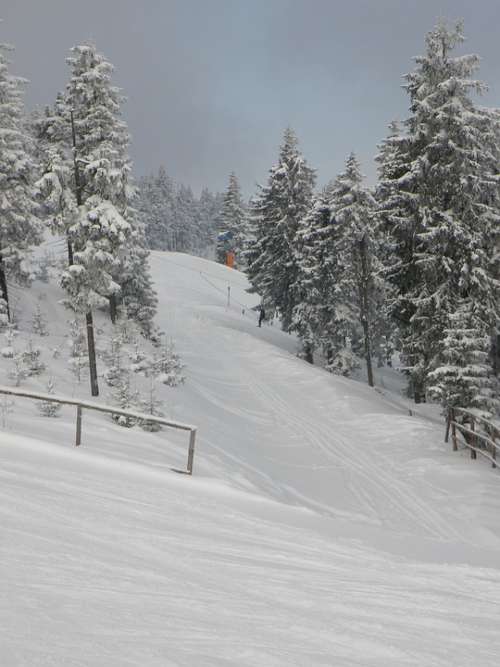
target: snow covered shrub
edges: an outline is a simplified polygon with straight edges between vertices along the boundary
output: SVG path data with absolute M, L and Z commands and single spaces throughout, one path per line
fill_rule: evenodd
M 0 353 L 3 358 L 13 358 L 15 353 L 14 339 L 17 334 L 13 325 L 10 322 L 7 326 L 7 330 L 5 334 L 6 344 L 1 350 Z
M 47 327 L 47 321 L 45 316 L 42 311 L 40 301 L 37 304 L 32 320 L 32 333 L 36 334 L 43 337 L 49 335 Z
M 350 377 L 354 371 L 360 367 L 359 359 L 358 358 L 353 351 L 349 338 L 347 338 L 344 347 L 339 350 L 326 366 L 326 369 L 334 374 L 346 377 Z
M 182 372 L 185 366 L 181 363 L 180 356 L 176 353 L 173 341 L 167 341 L 161 346 L 159 350 L 154 356 L 149 372 L 158 378 L 162 383 L 172 387 L 177 386 L 185 382 L 185 377 Z
M 126 370 L 122 376 L 112 388 L 111 397 L 113 405 L 124 410 L 138 411 L 139 395 L 138 391 L 132 389 L 130 379 L 130 373 Z M 131 417 L 112 413 L 111 418 L 122 427 L 130 428 L 136 424 L 136 419 Z
M 113 336 L 110 340 L 109 348 L 102 353 L 102 357 L 107 365 L 107 369 L 104 373 L 104 378 L 108 386 L 114 387 L 119 385 L 127 372 L 123 365 L 122 358 L 123 344 L 120 336 Z
M 18 351 L 14 351 L 12 358 L 13 365 L 12 369 L 8 373 L 9 378 L 13 380 L 16 387 L 20 386 L 23 381 L 28 377 L 28 371 L 25 366 L 23 362 L 23 353 Z
M 40 401 L 38 404 L 38 408 L 41 415 L 47 417 L 53 418 L 58 416 L 61 408 L 61 404 L 53 401 L 48 400 L 46 401 Z M 54 394 L 55 383 L 50 377 L 47 383 L 47 394 Z
M 46 366 L 40 359 L 41 353 L 41 349 L 33 345 L 31 338 L 28 341 L 28 347 L 22 354 L 22 361 L 26 368 L 28 376 L 33 376 L 40 375 L 45 370 Z
M 165 416 L 161 409 L 163 403 L 157 398 L 156 383 L 156 379 L 154 376 L 150 376 L 150 381 L 146 396 L 146 398 L 140 401 L 140 411 L 147 414 L 159 417 Z M 154 432 L 161 430 L 161 424 L 147 420 L 142 420 L 140 423 L 141 428 L 145 431 Z
M 68 341 L 70 358 L 69 359 L 69 368 L 79 383 L 88 369 L 88 364 L 87 347 L 83 324 L 78 319 L 74 319 L 68 322 L 69 328 L 69 337 Z

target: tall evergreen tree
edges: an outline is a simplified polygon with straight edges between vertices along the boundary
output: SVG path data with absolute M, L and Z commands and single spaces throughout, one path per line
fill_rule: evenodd
M 339 269 L 337 286 L 340 302 L 337 306 L 337 326 L 350 333 L 349 338 L 356 342 L 356 328 L 360 327 L 362 332 L 360 348 L 366 361 L 368 382 L 371 387 L 374 383 L 372 365 L 373 345 L 379 306 L 384 294 L 384 287 L 378 263 L 378 250 L 374 200 L 371 194 L 363 185 L 359 164 L 353 153 L 347 160 L 345 171 L 339 175 L 333 185 L 331 198 L 334 217 L 339 227 L 338 240 L 336 244 L 337 262 Z
M 267 306 L 276 310 L 281 317 L 283 330 L 287 331 L 291 329 L 295 304 L 292 286 L 297 282 L 298 268 L 296 248 L 297 240 L 296 236 L 300 221 L 307 213 L 311 203 L 315 179 L 314 172 L 307 164 L 298 147 L 297 137 L 289 127 L 285 132 L 277 165 L 271 168 L 267 185 L 262 187 L 252 203 L 253 233 L 255 240 L 249 253 L 249 264 L 247 272 L 254 292 L 258 292 Z
M 76 300 L 91 305 L 105 298 L 109 301 L 111 320 L 116 321 L 118 305 L 125 303 L 127 315 L 136 317 L 141 312 L 139 323 L 144 331 L 150 330 L 156 302 L 150 279 L 142 228 L 133 206 L 134 189 L 130 181 L 131 164 L 128 154 L 129 135 L 125 124 L 120 118 L 120 106 L 123 99 L 119 91 L 111 82 L 112 66 L 92 45 L 75 46 L 68 61 L 73 71 L 66 93 L 66 118 L 71 125 L 75 159 L 74 184 L 79 216 L 68 232 L 74 247 L 74 265 L 70 266 L 64 277 L 64 284 Z M 140 308 L 139 304 L 147 304 L 148 309 Z
M 8 282 L 12 280 L 21 283 L 28 283 L 30 275 L 28 260 L 31 247 L 41 241 L 41 222 L 36 216 L 37 208 L 33 190 L 34 165 L 31 153 L 30 141 L 25 128 L 23 113 L 22 91 L 23 81 L 9 73 L 7 54 L 9 47 L 0 44 L 0 324 L 5 324 L 10 318 Z
M 385 179 L 382 209 L 389 212 L 386 219 L 396 254 L 396 261 L 390 269 L 398 292 L 399 307 L 406 325 L 402 335 L 403 352 L 411 372 L 417 401 L 424 392 L 431 371 L 447 365 L 447 342 L 453 338 L 450 329 L 455 324 L 463 330 L 464 300 L 480 304 L 477 315 L 492 332 L 498 319 L 498 291 L 492 269 L 492 251 L 498 241 L 499 219 L 497 169 L 494 152 L 496 125 L 491 113 L 480 108 L 473 102 L 473 94 L 482 92 L 484 86 L 472 77 L 478 67 L 478 57 L 473 55 L 452 57 L 451 51 L 464 40 L 461 23 L 450 29 L 441 23 L 427 35 L 425 54 L 417 59 L 417 68 L 406 77 L 411 114 L 405 124 L 406 133 L 397 143 L 393 156 L 399 168 Z M 478 340 L 483 334 L 483 327 L 476 318 Z M 468 327 L 473 321 L 467 316 Z
M 335 343 L 338 332 L 335 321 L 336 317 L 337 290 L 335 285 L 339 279 L 337 260 L 336 236 L 337 228 L 332 212 L 329 192 L 325 189 L 314 197 L 310 210 L 301 221 L 297 234 L 298 270 L 297 279 L 293 287 L 295 305 L 293 313 L 292 329 L 297 332 L 302 344 L 302 356 L 312 364 L 314 350 L 321 347 L 324 351 L 329 364 L 333 358 L 333 350 L 342 346 Z

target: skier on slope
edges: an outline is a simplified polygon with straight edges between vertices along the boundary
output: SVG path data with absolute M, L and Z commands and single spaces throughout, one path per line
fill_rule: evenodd
M 261 327 L 262 323 L 265 319 L 265 311 L 262 303 L 260 307 L 260 308 L 258 324 L 258 327 Z

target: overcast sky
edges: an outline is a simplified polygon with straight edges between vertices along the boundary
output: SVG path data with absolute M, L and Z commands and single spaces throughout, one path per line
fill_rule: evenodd
M 371 182 L 374 178 L 373 157 L 391 119 L 406 116 L 407 98 L 401 87 L 403 74 L 412 68 L 412 58 L 423 51 L 425 34 L 440 17 L 465 19 L 466 51 L 479 53 L 483 60 L 480 76 L 491 87 L 484 103 L 500 107 L 500 0 L 220 0 L 1 0 L 0 40 L 14 45 L 12 72 L 30 79 L 26 100 L 28 108 L 50 103 L 69 77 L 65 59 L 71 46 L 91 39 L 115 66 L 115 80 L 128 99 L 123 113 L 133 135 L 131 151 L 137 175 L 147 173 L 163 165 L 176 180 L 189 184 L 197 191 L 206 184 L 212 190 L 224 190 L 230 170 L 236 171 L 247 195 L 253 192 L 255 183 L 264 181 L 269 167 L 274 163 L 284 127 L 289 124 L 295 129 L 307 159 L 318 172 L 319 183 L 326 183 L 342 169 L 346 154 L 356 151 Z

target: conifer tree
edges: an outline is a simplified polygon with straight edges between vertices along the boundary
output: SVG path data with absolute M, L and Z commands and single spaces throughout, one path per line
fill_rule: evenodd
M 330 363 L 335 346 L 333 340 L 337 330 L 335 326 L 336 282 L 339 278 L 336 263 L 336 228 L 332 213 L 329 192 L 324 190 L 314 197 L 310 210 L 300 222 L 297 234 L 298 270 L 297 278 L 293 287 L 295 306 L 294 306 L 292 327 L 297 333 L 302 343 L 302 355 L 308 362 L 313 363 L 313 353 L 316 348 L 323 347 Z
M 22 97 L 22 80 L 9 74 L 7 55 L 9 47 L 0 44 L 0 325 L 5 325 L 10 319 L 8 280 L 26 284 L 29 280 L 30 274 L 28 259 L 31 247 L 41 242 L 41 222 L 36 216 L 36 204 L 33 193 L 34 167 L 29 138 L 24 125 Z
M 480 304 L 477 318 L 467 318 L 469 323 L 476 322 L 478 340 L 484 335 L 479 319 L 493 332 L 498 318 L 498 293 L 493 268 L 493 251 L 498 242 L 499 218 L 496 142 L 497 122 L 492 113 L 478 107 L 472 97 L 485 88 L 473 76 L 478 67 L 478 57 L 473 55 L 453 57 L 450 52 L 463 41 L 463 26 L 459 24 L 452 28 L 439 24 L 426 36 L 426 54 L 416 59 L 417 68 L 406 77 L 411 114 L 405 124 L 406 134 L 399 139 L 392 139 L 392 163 L 397 167 L 392 173 L 386 168 L 382 190 L 381 205 L 396 258 L 389 270 L 397 290 L 396 304 L 404 324 L 402 335 L 403 353 L 411 372 L 416 401 L 424 395 L 430 372 L 446 365 L 446 341 L 453 339 L 450 329 L 455 323 L 463 331 L 463 317 L 454 314 L 464 312 L 463 299 Z
M 220 214 L 219 229 L 219 235 L 216 250 L 216 258 L 219 263 L 225 263 L 228 249 L 235 253 L 238 266 L 242 267 L 244 263 L 245 242 L 248 236 L 247 224 L 248 222 L 247 214 L 242 200 L 239 182 L 234 171 L 229 175 L 229 184 L 224 196 L 222 209 Z
M 383 282 L 379 275 L 378 256 L 374 199 L 369 191 L 363 187 L 359 163 L 353 153 L 347 159 L 345 171 L 338 176 L 332 188 L 332 200 L 333 215 L 338 225 L 338 239 L 336 245 L 338 276 L 336 288 L 340 296 L 337 306 L 336 321 L 337 326 L 345 331 L 350 340 L 356 341 L 356 326 L 362 329 L 362 343 L 359 347 L 362 351 L 366 362 L 368 383 L 371 387 L 374 383 L 372 365 L 373 342 L 376 318 L 379 304 L 383 296 Z
M 315 179 L 314 172 L 308 165 L 298 149 L 297 137 L 289 127 L 285 132 L 277 165 L 271 168 L 267 185 L 262 187 L 252 203 L 252 232 L 255 239 L 248 253 L 248 275 L 252 286 L 252 290 L 260 294 L 266 306 L 277 311 L 281 317 L 283 330 L 288 331 L 292 326 L 294 306 L 293 285 L 297 283 L 298 268 L 296 247 L 299 222 L 307 213 L 311 203 Z
M 441 365 L 429 373 L 429 394 L 446 406 L 455 406 L 479 409 L 487 418 L 495 413 L 500 404 L 495 394 L 495 382 L 492 376 L 489 358 L 490 332 L 488 327 L 482 319 L 480 306 L 465 298 L 458 306 L 456 312 L 449 315 L 449 325 L 444 331 L 442 361 Z

